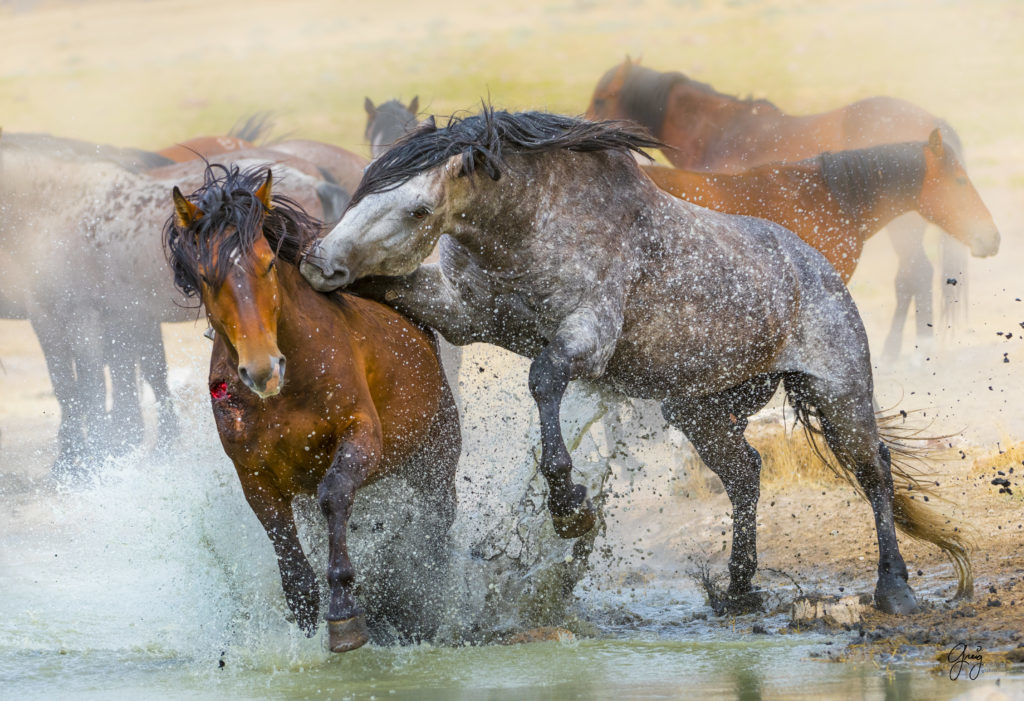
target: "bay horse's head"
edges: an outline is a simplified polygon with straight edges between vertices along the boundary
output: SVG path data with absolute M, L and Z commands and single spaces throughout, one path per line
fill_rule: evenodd
M 985 257 L 997 254 L 1000 243 L 1000 234 L 989 211 L 968 176 L 956 149 L 945 146 L 940 131 L 937 127 L 932 132 L 928 141 L 922 144 L 924 156 L 925 169 L 917 207 L 920 214 L 968 246 L 974 256 Z
M 631 118 L 624 112 L 620 102 L 620 96 L 624 86 L 634 66 L 639 65 L 639 61 L 635 62 L 627 55 L 624 61 L 606 72 L 597 83 L 590 102 L 585 114 L 586 118 L 591 120 Z
M 278 394 L 284 382 L 286 359 L 278 348 L 277 339 L 281 302 L 276 265 L 280 258 L 295 264 L 303 244 L 319 230 L 319 224 L 290 199 L 272 194 L 272 174 L 270 170 L 228 168 L 217 164 L 207 167 L 205 185 L 186 198 L 176 186 L 172 193 L 174 213 L 165 226 L 164 239 L 176 286 L 188 296 L 198 296 L 216 333 L 226 342 L 236 359 L 239 379 L 262 399 Z

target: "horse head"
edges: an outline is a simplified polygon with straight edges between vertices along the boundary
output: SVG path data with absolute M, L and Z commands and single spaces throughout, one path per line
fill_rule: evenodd
M 928 141 L 923 143 L 925 170 L 918 202 L 918 211 L 925 217 L 968 246 L 975 257 L 985 257 L 997 254 L 1000 242 L 1000 235 L 990 213 L 969 178 L 956 150 L 944 145 L 940 130 L 936 128 L 932 132 Z
M 269 170 L 263 183 L 251 190 L 251 174 L 226 169 L 224 178 L 210 181 L 193 196 L 199 203 L 192 202 L 175 187 L 172 193 L 175 208 L 167 239 L 176 284 L 187 294 L 199 296 L 211 324 L 218 336 L 226 342 L 236 359 L 239 378 L 251 390 L 264 399 L 280 393 L 284 380 L 286 359 L 278 348 L 277 339 L 281 302 L 276 265 L 277 253 L 262 231 L 267 218 L 273 211 L 272 176 Z

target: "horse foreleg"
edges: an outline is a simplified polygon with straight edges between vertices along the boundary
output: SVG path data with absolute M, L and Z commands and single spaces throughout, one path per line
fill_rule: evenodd
M 127 449 L 141 444 L 144 437 L 144 426 L 141 409 L 133 339 L 125 337 L 119 329 L 108 329 L 106 344 L 106 359 L 110 371 L 112 394 L 112 406 L 111 419 L 114 425 L 110 437 L 112 443 L 115 438 L 121 442 L 120 448 Z
M 295 524 L 291 500 L 284 497 L 276 487 L 267 480 L 261 480 L 259 476 L 272 474 L 263 465 L 256 469 L 239 469 L 238 472 L 245 497 L 273 544 L 279 568 L 286 601 L 299 626 L 308 638 L 314 634 L 318 624 L 320 593 L 317 578 L 303 551 Z
M 178 419 L 174 409 L 168 382 L 168 370 L 160 323 L 154 320 L 145 322 L 139 334 L 139 365 L 143 377 L 152 389 L 158 405 L 158 429 L 157 448 L 164 450 L 169 449 L 177 438 L 180 432 Z
M 368 641 L 365 613 L 354 597 L 353 589 L 355 573 L 347 548 L 347 527 L 356 491 L 381 458 L 380 425 L 367 419 L 357 419 L 348 438 L 340 445 L 333 462 L 318 487 L 318 503 L 327 520 L 329 545 L 328 580 L 330 595 L 327 617 L 329 633 L 329 645 L 332 652 L 345 652 L 360 647 Z
M 572 462 L 561 432 L 560 405 L 569 381 L 581 377 L 599 378 L 612 354 L 621 326 L 621 318 L 609 310 L 597 311 L 585 308 L 573 313 L 563 321 L 553 340 L 534 359 L 529 370 L 529 388 L 538 408 L 541 434 L 541 457 L 540 470 L 547 482 L 549 490 L 548 503 L 556 533 L 563 538 L 574 538 L 586 534 L 596 523 L 596 511 L 587 496 L 587 487 L 573 483 L 571 476 Z

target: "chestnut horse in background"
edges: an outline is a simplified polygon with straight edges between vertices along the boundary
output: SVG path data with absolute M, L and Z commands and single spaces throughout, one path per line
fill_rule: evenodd
M 606 72 L 597 84 L 586 114 L 589 119 L 621 118 L 636 121 L 671 148 L 662 149 L 667 159 L 678 168 L 719 172 L 735 172 L 766 163 L 806 159 L 826 151 L 840 151 L 890 143 L 925 140 L 934 129 L 940 129 L 947 148 L 952 147 L 960 155 L 959 138 L 947 123 L 910 102 L 890 97 L 871 97 L 825 113 L 798 116 L 787 114 L 767 100 L 746 100 L 719 93 L 708 85 L 693 80 L 678 72 L 658 72 L 628 59 Z M 890 227 L 894 247 L 900 260 L 896 283 L 897 309 L 885 345 L 885 356 L 898 356 L 904 322 L 898 310 L 908 310 L 912 299 L 917 301 L 917 330 L 919 338 L 932 336 L 932 267 L 923 249 L 923 223 L 903 219 Z M 966 261 L 960 248 L 948 247 L 944 251 L 944 277 L 964 277 Z M 943 294 L 948 309 L 950 296 Z M 958 294 L 964 297 L 963 284 Z
M 944 147 L 940 131 L 935 129 L 927 142 L 891 144 L 834 153 L 828 152 L 799 162 L 766 164 L 737 174 L 719 174 L 653 165 L 640 166 L 661 189 L 690 202 L 722 212 L 760 217 L 782 224 L 823 254 L 848 284 L 860 257 L 865 241 L 896 217 L 913 210 L 967 246 L 975 256 L 992 255 L 998 248 L 1000 237 L 994 222 L 953 149 Z M 908 310 L 897 309 L 897 317 L 902 318 Z
M 199 296 L 215 333 L 209 380 L 213 411 L 223 447 L 235 465 L 245 496 L 275 547 L 286 599 L 302 630 L 312 636 L 319 618 L 319 583 L 302 549 L 293 519 L 292 500 L 298 494 L 315 494 L 327 521 L 329 542 L 328 580 L 330 592 L 327 616 L 331 651 L 344 652 L 367 642 L 366 617 L 353 595 L 355 573 L 347 551 L 346 530 L 356 490 L 388 474 L 399 472 L 428 500 L 431 523 L 423 534 L 424 569 L 440 561 L 456 505 L 454 480 L 461 443 L 457 410 L 438 360 L 434 336 L 386 306 L 346 294 L 320 295 L 304 281 L 297 268 L 301 252 L 320 233 L 320 226 L 292 200 L 271 194 L 271 176 L 255 169 L 245 171 L 213 165 L 207 169 L 205 184 L 186 199 L 176 187 L 173 192 L 175 213 L 165 226 L 165 242 L 177 287 L 188 296 Z
M 242 122 L 234 125 L 227 135 L 194 137 L 159 150 L 155 153 L 175 163 L 187 162 L 200 157 L 206 158 L 234 151 L 255 148 L 257 141 L 266 136 L 272 126 L 269 113 L 261 112 L 250 115 Z

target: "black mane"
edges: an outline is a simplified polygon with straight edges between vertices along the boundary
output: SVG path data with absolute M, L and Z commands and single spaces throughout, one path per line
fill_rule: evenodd
M 883 193 L 917 198 L 921 192 L 925 170 L 922 141 L 883 145 L 834 153 L 826 152 L 820 155 L 822 173 L 830 192 L 847 215 L 858 218 L 873 208 Z
M 204 176 L 204 185 L 187 197 L 203 214 L 186 229 L 180 227 L 174 214 L 164 225 L 163 235 L 168 261 L 174 272 L 174 285 L 187 296 L 196 296 L 200 287 L 200 266 L 213 271 L 207 282 L 215 289 L 223 282 L 237 252 L 246 258 L 261 234 L 276 252 L 278 259 L 297 266 L 302 252 L 311 240 L 320 234 L 322 223 L 307 214 L 297 202 L 283 195 L 272 194 L 273 208 L 267 212 L 255 193 L 266 179 L 267 167 L 259 166 L 241 170 L 235 165 L 208 164 Z M 213 254 L 216 243 L 217 255 L 215 267 Z M 234 229 L 229 235 L 223 235 L 230 228 Z
M 563 149 L 586 152 L 612 150 L 641 152 L 642 148 L 659 148 L 664 145 L 629 122 L 616 121 L 593 122 L 566 116 L 542 112 L 509 113 L 485 107 L 480 114 L 464 118 L 451 117 L 445 127 L 439 128 L 429 121 L 419 126 L 393 145 L 391 149 L 370 164 L 348 206 L 352 207 L 366 196 L 396 188 L 418 174 L 441 165 L 453 156 L 461 156 L 461 174 L 472 174 L 479 167 L 492 179 L 498 180 L 505 164 L 504 155 L 508 153 L 540 153 Z
M 669 94 L 674 87 L 681 84 L 697 91 L 745 104 L 768 107 L 774 110 L 778 109 L 775 105 L 764 99 L 746 99 L 718 92 L 710 85 L 692 79 L 680 72 L 661 72 L 644 66 L 633 64 L 629 69 L 619 94 L 619 106 L 630 118 L 645 127 L 655 136 L 659 136 L 664 120 Z

